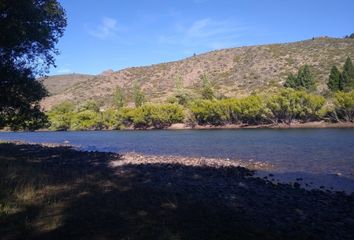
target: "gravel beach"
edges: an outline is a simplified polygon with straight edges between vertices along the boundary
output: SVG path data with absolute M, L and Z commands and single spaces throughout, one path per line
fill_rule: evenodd
M 171 156 L 152 156 L 130 153 L 123 155 L 112 153 L 78 151 L 68 146 L 15 143 L 0 143 L 0 186 L 2 190 L 0 196 L 0 236 L 4 239 L 197 239 L 354 239 L 354 194 L 348 195 L 341 192 L 302 189 L 297 183 L 288 184 L 274 183 L 266 179 L 254 176 L 254 170 L 272 168 L 264 163 L 247 163 L 217 159 L 175 157 Z

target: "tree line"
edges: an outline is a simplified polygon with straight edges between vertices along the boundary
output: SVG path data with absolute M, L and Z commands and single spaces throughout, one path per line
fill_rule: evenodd
M 166 128 L 175 123 L 184 123 L 189 126 L 202 125 L 209 125 L 220 126 L 228 124 L 258 125 L 261 124 L 290 124 L 296 122 L 302 123 L 321 120 L 332 121 L 332 122 L 341 121 L 354 122 L 354 91 L 346 92 L 337 92 L 331 100 L 331 104 L 322 96 L 310 93 L 303 90 L 298 90 L 287 88 L 281 90 L 277 93 L 269 95 L 253 95 L 241 98 L 213 99 L 194 99 L 185 106 L 177 103 L 147 103 L 137 107 L 130 107 L 112 108 L 100 111 L 96 103 L 91 100 L 77 107 L 70 102 L 66 101 L 54 107 L 48 114 L 49 119 L 51 124 L 49 129 L 56 130 L 94 130 L 111 129 L 111 130 L 128 128 L 141 129 L 153 128 L 160 129 Z
M 156 128 L 160 129 L 168 127 L 175 123 L 183 123 L 190 126 L 201 125 L 212 125 L 217 126 L 229 124 L 257 125 L 262 124 L 290 124 L 295 122 L 302 123 L 323 120 L 333 122 L 345 121 L 353 123 L 354 115 L 354 68 L 351 60 L 348 56 L 341 73 L 335 66 L 330 72 L 327 84 L 332 93 L 330 98 L 315 94 L 316 84 L 315 77 L 308 65 L 301 66 L 296 74 L 289 74 L 284 84 L 284 88 L 273 94 L 255 94 L 241 98 L 226 98 L 217 94 L 209 78 L 205 75 L 200 75 L 201 85 L 199 96 L 185 89 L 180 75 L 176 77 L 174 94 L 164 103 L 148 103 L 143 91 L 135 81 L 133 85 L 133 99 L 135 107 L 126 107 L 126 97 L 122 88 L 117 87 L 114 96 L 114 107 L 101 111 L 97 103 L 93 101 L 88 101 L 76 107 L 71 103 L 66 101 L 56 106 L 47 113 L 51 130 L 84 130 L 133 128 L 138 129 Z

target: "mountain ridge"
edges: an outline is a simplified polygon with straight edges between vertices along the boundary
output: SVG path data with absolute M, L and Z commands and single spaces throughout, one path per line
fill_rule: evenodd
M 231 48 L 216 50 L 185 58 L 181 60 L 138 67 L 131 67 L 115 71 L 106 71 L 102 74 L 80 78 L 70 82 L 70 75 L 63 77 L 67 81 L 62 81 L 63 85 L 69 82 L 68 87 L 57 87 L 55 92 L 52 86 L 54 81 L 61 81 L 49 76 L 44 83 L 51 95 L 42 101 L 42 106 L 47 109 L 64 100 L 72 101 L 76 104 L 89 100 L 99 101 L 101 105 L 108 106 L 112 104 L 114 92 L 117 86 L 125 90 L 129 102 L 132 102 L 132 88 L 134 83 L 139 85 L 145 93 L 149 101 L 156 102 L 165 101 L 175 90 L 177 78 L 181 79 L 184 88 L 197 95 L 202 83 L 199 75 L 206 74 L 219 94 L 227 97 L 244 96 L 256 92 L 264 92 L 273 91 L 281 86 L 285 80 L 288 73 L 297 71 L 300 66 L 307 64 L 312 68 L 318 83 L 317 92 L 326 91 L 326 83 L 330 69 L 334 65 L 341 68 L 347 56 L 354 58 L 354 39 L 346 38 L 338 38 L 321 37 L 297 42 L 269 44 Z

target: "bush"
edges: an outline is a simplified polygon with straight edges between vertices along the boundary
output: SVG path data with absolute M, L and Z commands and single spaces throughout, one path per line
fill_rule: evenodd
M 146 104 L 136 109 L 128 108 L 124 108 L 119 111 L 119 118 L 122 125 L 129 126 L 133 125 L 135 129 L 136 128 L 145 129 L 151 127 L 160 129 L 165 128 L 175 123 L 183 122 L 184 118 L 183 107 L 177 104 Z
M 101 113 L 102 125 L 102 126 L 104 129 L 115 130 L 119 129 L 120 127 L 118 119 L 118 111 L 117 111 L 114 109 L 107 109 L 107 110 Z
M 294 119 L 301 120 L 305 122 L 311 120 L 318 120 L 322 116 L 323 112 L 323 108 L 325 100 L 322 96 L 318 96 L 307 93 L 303 91 L 298 91 L 291 89 L 283 89 L 278 93 L 271 96 L 267 101 L 268 118 L 274 123 L 285 123 L 290 124 Z
M 117 122 L 117 126 L 121 127 L 125 126 L 128 127 L 132 125 L 133 123 L 134 116 L 135 112 L 135 109 L 134 108 L 124 107 L 122 109 L 121 107 L 117 113 L 117 117 L 116 118 Z
M 71 121 L 74 114 L 74 109 L 75 109 L 74 105 L 70 102 L 69 101 L 65 101 L 53 107 L 52 110 L 47 113 L 49 121 L 50 121 L 50 129 L 53 130 L 65 131 L 70 129 L 71 125 Z
M 71 129 L 74 130 L 99 130 L 104 128 L 101 117 L 101 114 L 91 110 L 84 110 L 86 111 L 79 112 L 75 114 L 74 115 L 72 119 L 71 125 Z
M 263 97 L 256 95 L 251 95 L 251 96 L 240 99 L 240 118 L 243 123 L 252 124 L 261 124 L 265 122 L 265 102 L 263 98 Z
M 353 122 L 354 120 L 354 91 L 352 91 L 347 93 L 343 92 L 338 92 L 335 94 L 334 101 L 334 113 L 336 116 L 337 120 L 344 120 L 349 122 Z
M 177 104 L 184 106 L 187 106 L 194 98 L 195 100 L 195 96 L 193 96 L 193 94 L 186 90 L 182 89 L 175 92 L 174 95 L 170 96 L 167 100 L 168 103 Z
M 77 109 L 77 112 L 82 112 L 88 110 L 96 112 L 99 112 L 99 108 L 98 104 L 94 101 L 92 100 L 88 100 L 90 101 L 87 101 L 79 105 Z
M 217 100 L 196 100 L 190 104 L 190 109 L 193 114 L 194 114 L 195 119 L 199 125 L 203 125 L 207 124 L 214 125 L 222 125 L 229 121 L 231 119 L 230 118 L 226 104 L 219 103 L 221 102 Z
M 147 105 L 142 107 L 146 109 L 146 112 L 150 115 L 151 125 L 155 128 L 165 128 L 175 123 L 178 123 L 183 122 L 184 118 L 183 108 L 179 105 L 175 104 L 159 104 L 157 105 Z
M 300 117 L 304 122 L 319 120 L 326 114 L 326 109 L 325 111 L 324 106 L 326 102 L 324 97 L 316 95 L 309 94 L 307 93 L 303 93 L 302 105 L 303 107 Z
M 203 125 L 207 124 L 214 125 L 222 125 L 230 123 L 238 123 L 257 124 L 263 122 L 263 102 L 261 97 L 257 96 L 252 96 L 241 99 L 235 99 L 209 100 L 201 100 L 195 101 L 190 105 L 190 109 L 194 116 L 198 124 Z

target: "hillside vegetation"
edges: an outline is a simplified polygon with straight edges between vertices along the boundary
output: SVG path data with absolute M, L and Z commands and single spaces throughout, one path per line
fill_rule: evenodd
M 220 96 L 231 97 L 240 97 L 256 93 L 274 92 L 283 85 L 289 73 L 296 73 L 299 68 L 305 64 L 309 65 L 314 75 L 317 92 L 323 94 L 327 89 L 328 76 L 333 65 L 342 66 L 348 56 L 354 59 L 354 39 L 349 38 L 341 39 L 323 37 L 292 43 L 264 45 L 225 49 L 214 51 L 173 62 L 165 63 L 142 67 L 134 67 L 101 75 L 77 78 L 72 81 L 71 76 L 63 77 L 50 77 L 43 82 L 52 95 L 42 101 L 42 106 L 47 110 L 62 101 L 68 100 L 77 105 L 88 100 L 94 100 L 105 108 L 113 105 L 115 91 L 118 85 L 124 92 L 129 106 L 133 101 L 133 91 L 134 85 L 138 85 L 145 94 L 146 100 L 150 102 L 163 102 L 172 96 L 178 82 L 187 91 L 193 95 L 200 95 L 202 83 L 200 75 L 206 75 L 216 91 Z

